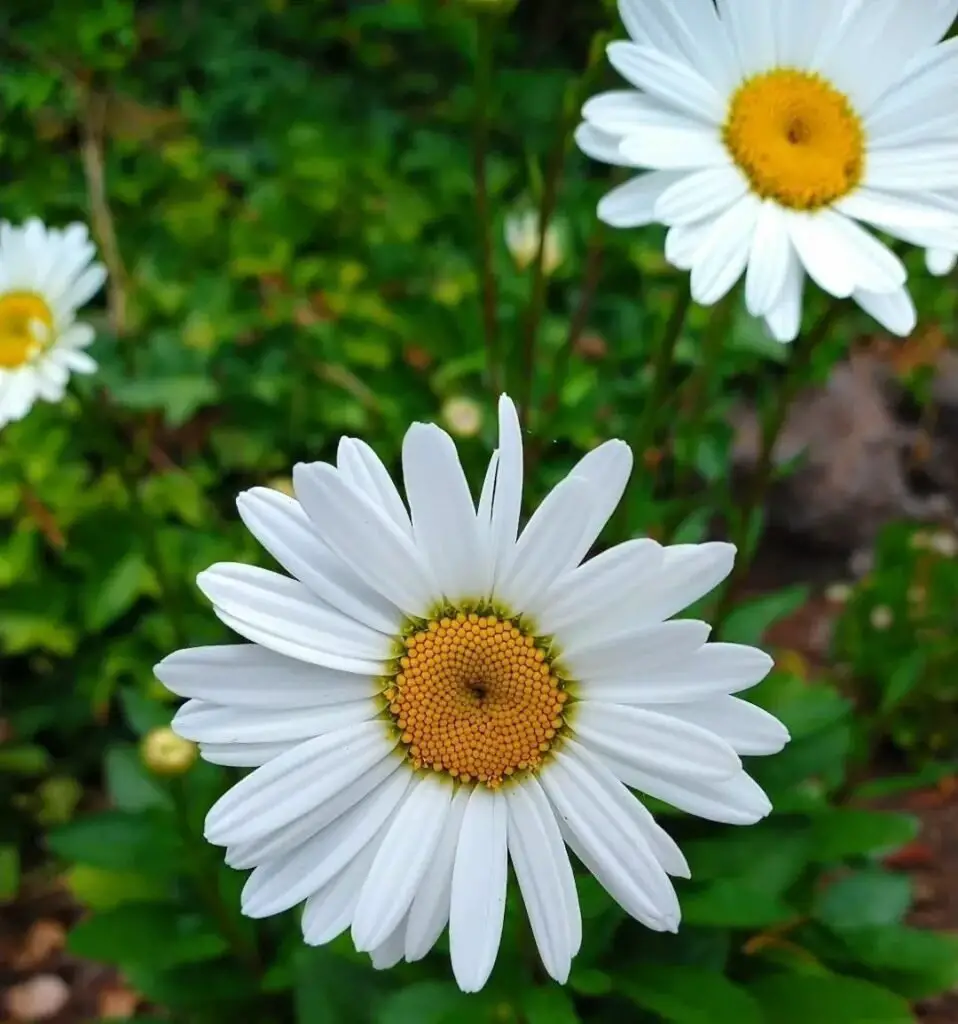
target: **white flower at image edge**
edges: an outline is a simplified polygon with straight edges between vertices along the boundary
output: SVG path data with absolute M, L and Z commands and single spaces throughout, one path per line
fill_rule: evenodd
M 94 261 L 95 251 L 85 226 L 75 223 L 63 230 L 48 228 L 34 218 L 21 227 L 0 223 L 0 427 L 23 418 L 37 401 L 58 402 L 63 398 L 70 373 L 93 373 L 98 366 L 85 350 L 95 338 L 91 326 L 76 322 L 76 313 L 102 286 L 107 275 L 104 267 Z
M 653 930 L 676 931 L 681 910 L 669 876 L 689 877 L 684 855 L 629 788 L 713 821 L 746 825 L 770 813 L 769 799 L 744 770 L 740 757 L 780 751 L 789 736 L 776 717 L 732 695 L 761 681 L 773 663 L 760 649 L 707 641 L 710 626 L 698 620 L 665 621 L 712 589 L 731 571 L 734 548 L 724 543 L 667 546 L 637 538 L 583 561 L 623 494 L 633 463 L 629 447 L 610 440 L 582 458 L 519 532 L 523 474 L 522 438 L 513 402 L 504 396 L 499 405 L 499 445 L 474 503 L 452 439 L 436 426 L 416 423 L 401 447 L 405 502 L 381 461 L 362 440 L 342 439 L 336 464 L 298 464 L 293 472 L 296 498 L 258 487 L 242 494 L 237 503 L 244 523 L 290 576 L 242 564 L 218 564 L 197 580 L 222 621 L 252 643 L 179 650 L 157 665 L 156 675 L 174 692 L 189 699 L 174 718 L 174 728 L 215 764 L 256 768 L 216 802 L 207 816 L 205 834 L 237 869 L 253 869 L 241 896 L 244 913 L 260 919 L 305 902 L 301 928 L 307 944 L 325 944 L 347 930 L 377 968 L 424 957 L 448 925 L 453 971 L 462 990 L 479 990 L 493 969 L 502 930 L 510 860 L 546 971 L 564 983 L 581 940 L 582 924 L 568 847 L 627 912 Z
M 917 320 L 901 259 L 860 223 L 931 251 L 935 268 L 958 249 L 958 39 L 938 43 L 958 14 L 958 0 L 876 0 L 848 5 L 832 0 L 696 0 L 619 0 L 620 15 L 632 40 L 610 43 L 608 59 L 634 89 L 603 93 L 587 101 L 576 137 L 581 151 L 601 162 L 648 171 L 615 188 L 600 201 L 598 217 L 614 227 L 629 228 L 660 222 L 668 226 L 665 255 L 674 266 L 690 272 L 693 298 L 706 306 L 720 300 L 744 274 L 748 312 L 764 319 L 774 338 L 791 342 L 800 331 L 805 275 L 834 297 L 850 298 L 893 333 L 907 335 Z

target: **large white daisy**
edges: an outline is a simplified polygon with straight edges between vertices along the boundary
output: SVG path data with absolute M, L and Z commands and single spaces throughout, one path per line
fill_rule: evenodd
M 690 271 L 693 297 L 706 306 L 723 297 L 744 273 L 748 311 L 765 319 L 772 334 L 781 341 L 794 340 L 800 328 L 805 274 L 834 297 L 851 298 L 893 333 L 908 334 L 916 319 L 901 260 L 859 222 L 924 248 L 958 250 L 958 208 L 941 194 L 958 185 L 958 40 L 938 43 L 958 13 L 958 0 L 875 0 L 847 5 L 829 0 L 648 0 L 619 0 L 620 14 L 632 41 L 611 43 L 607 53 L 615 69 L 636 89 L 602 94 L 586 102 L 576 140 L 585 154 L 609 164 L 649 169 L 606 195 L 597 210 L 602 221 L 623 229 L 661 221 L 669 227 L 665 255 L 677 267 Z
M 500 441 L 475 504 L 451 438 L 436 426 L 415 423 L 406 434 L 402 450 L 405 502 L 372 449 L 355 438 L 341 441 L 336 464 L 299 464 L 294 471 L 296 499 L 262 487 L 243 493 L 237 503 L 245 524 L 290 576 L 235 563 L 214 565 L 197 580 L 221 620 L 252 643 L 181 650 L 157 665 L 157 676 L 187 700 L 173 726 L 213 763 L 256 768 L 213 806 L 206 820 L 206 838 L 226 848 L 227 864 L 252 871 L 241 896 L 244 913 L 261 918 L 306 902 L 301 925 L 307 943 L 324 944 L 350 928 L 355 945 L 381 967 L 425 956 L 448 924 L 454 976 L 465 991 L 482 988 L 492 969 L 500 942 L 510 859 L 546 971 L 562 983 L 582 939 L 579 906 L 567 845 L 627 912 L 654 930 L 676 930 L 681 910 L 668 875 L 689 876 L 685 858 L 629 787 L 714 821 L 749 825 L 769 813 L 769 800 L 744 769 L 739 755 L 773 754 L 787 742 L 787 732 L 774 716 L 732 695 L 763 679 L 772 662 L 760 649 L 708 642 L 709 625 L 695 620 L 665 621 L 717 585 L 732 568 L 734 548 L 723 543 L 663 547 L 648 538 L 630 541 L 583 561 L 625 490 L 633 459 L 625 443 L 610 440 L 583 458 L 519 531 L 524 458 L 515 407 L 503 396 L 499 409 Z
M 52 403 L 62 400 L 70 372 L 92 373 L 97 365 L 85 350 L 95 335 L 90 325 L 76 322 L 77 311 L 101 288 L 107 273 L 102 265 L 94 261 L 95 250 L 85 226 L 76 223 L 63 230 L 47 228 L 39 220 L 31 219 L 22 228 L 0 223 L 0 427 L 24 417 L 39 398 Z

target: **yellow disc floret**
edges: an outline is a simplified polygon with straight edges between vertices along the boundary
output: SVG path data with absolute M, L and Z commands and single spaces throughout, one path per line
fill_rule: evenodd
M 495 788 L 514 773 L 534 769 L 548 752 L 564 724 L 563 711 L 568 697 L 545 649 L 514 620 L 491 614 L 457 612 L 437 618 L 405 637 L 405 651 L 384 696 L 413 766 L 443 772 L 463 783 L 476 782 Z
M 865 140 L 862 122 L 845 95 L 815 73 L 784 68 L 758 74 L 745 81 L 732 96 L 722 138 L 734 161 L 745 174 L 754 193 L 791 209 L 812 211 L 832 204 L 853 190 L 864 176 Z
M 27 292 L 11 292 L 0 295 L 0 369 L 15 369 L 28 362 L 46 346 L 52 333 L 53 317 L 50 308 L 40 296 Z

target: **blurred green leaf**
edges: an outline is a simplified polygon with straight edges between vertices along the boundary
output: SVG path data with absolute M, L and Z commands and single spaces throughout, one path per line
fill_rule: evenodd
M 66 885 L 77 900 L 84 906 L 94 910 L 108 910 L 128 902 L 150 902 L 163 899 L 170 894 L 169 884 L 155 877 L 138 874 L 134 872 L 110 871 L 78 863 L 70 868 L 65 875 Z
M 778 1024 L 804 1024 L 823 1019 L 822 1014 L 826 1009 L 836 1023 L 847 1024 L 914 1024 L 914 1018 L 907 1003 L 896 995 L 871 983 L 848 977 L 795 974 L 776 974 L 748 985 L 748 991 L 761 1005 L 768 1020 Z
M 50 767 L 51 761 L 49 754 L 44 748 L 33 744 L 13 744 L 0 746 L 0 773 L 19 775 L 37 775 L 42 773 Z
M 526 1024 L 579 1024 L 580 1018 L 576 1011 L 575 1004 L 562 988 L 554 985 L 546 987 L 529 987 L 522 993 L 521 1007 Z
M 13 900 L 18 893 L 20 878 L 20 857 L 18 848 L 11 844 L 1 844 L 0 849 L 0 902 Z
M 68 947 L 74 955 L 104 963 L 147 966 L 155 970 L 212 959 L 222 954 L 228 947 L 226 940 L 215 932 L 200 915 L 182 912 L 177 906 L 167 903 L 128 903 L 110 910 L 99 912 L 75 926 L 69 934 Z
M 464 1009 L 468 1009 L 470 1000 L 453 982 L 425 981 L 410 985 L 392 992 L 382 1001 L 376 1013 L 376 1024 L 439 1024 L 460 1019 Z
M 919 823 L 914 817 L 894 812 L 841 808 L 818 815 L 812 820 L 811 849 L 813 859 L 820 863 L 830 863 L 867 855 L 887 853 L 904 846 L 917 836 Z
M 953 989 L 958 983 L 958 936 L 942 934 L 899 925 L 880 925 L 882 926 L 853 929 L 843 928 L 838 934 L 843 949 L 847 954 L 846 962 L 857 967 L 864 966 L 875 971 L 882 982 L 909 999 L 920 999 Z
M 155 807 L 172 807 L 170 795 L 144 767 L 137 748 L 131 745 L 114 746 L 107 752 L 105 760 L 105 771 L 108 791 L 113 802 L 120 810 L 134 812 L 146 810 Z
M 910 879 L 906 876 L 876 869 L 867 869 L 834 881 L 817 894 L 813 910 L 814 918 L 836 929 L 895 924 L 901 921 L 910 906 L 912 896 Z
M 760 881 L 756 881 L 746 878 L 721 878 L 686 893 L 682 901 L 683 920 L 686 924 L 712 927 L 761 928 L 780 923 L 795 917 L 795 911 L 784 902 L 777 893 L 764 888 Z
M 139 551 L 130 551 L 108 566 L 103 574 L 89 577 L 82 602 L 87 630 L 95 632 L 101 630 L 129 610 L 141 595 L 154 590 L 153 574 Z
M 755 646 L 760 645 L 766 632 L 772 625 L 796 611 L 806 603 L 810 594 L 810 588 L 803 585 L 796 585 L 761 597 L 740 602 L 729 615 L 719 633 L 719 639 L 725 642 L 732 642 Z
M 652 1011 L 668 1021 L 677 1024 L 764 1024 L 760 1007 L 746 991 L 719 974 L 695 968 L 659 965 L 638 965 L 629 972 L 628 981 L 618 983 L 620 990 L 640 1007 Z
M 134 871 L 165 877 L 176 877 L 180 870 L 181 844 L 169 821 L 148 812 L 134 814 L 121 811 L 109 811 L 82 817 L 52 830 L 47 837 L 48 846 L 53 853 L 70 862 L 111 870 Z

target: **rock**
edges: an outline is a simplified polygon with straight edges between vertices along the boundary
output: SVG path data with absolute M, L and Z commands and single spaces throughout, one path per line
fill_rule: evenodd
M 882 526 L 901 517 L 928 519 L 936 513 L 925 498 L 916 495 L 910 486 L 903 451 L 910 437 L 897 419 L 886 398 L 887 369 L 868 354 L 858 354 L 836 367 L 827 383 L 799 394 L 790 411 L 773 455 L 777 466 L 803 456 L 800 466 L 772 489 L 769 506 L 770 525 L 823 547 L 852 552 L 870 548 Z M 738 476 L 751 474 L 759 458 L 761 431 L 756 409 L 741 406 L 733 417 L 733 464 Z
M 65 981 L 56 974 L 40 974 L 20 984 L 11 987 L 6 994 L 6 1008 L 12 1020 L 26 1022 L 43 1021 L 55 1017 L 66 1005 L 70 997 L 70 991 Z

